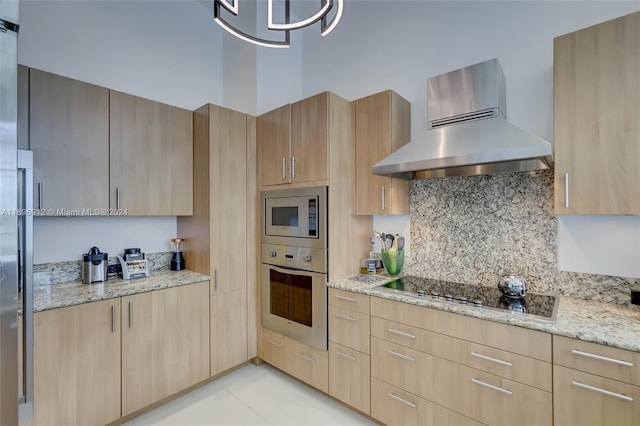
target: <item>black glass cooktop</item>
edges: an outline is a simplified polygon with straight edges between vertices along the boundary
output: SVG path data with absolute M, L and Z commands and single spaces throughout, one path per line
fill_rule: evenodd
M 448 303 L 457 303 L 480 309 L 487 309 L 507 311 L 517 314 L 529 315 L 551 320 L 555 318 L 556 297 L 552 296 L 529 293 L 523 298 L 511 298 L 503 295 L 497 287 L 493 287 L 458 283 L 413 276 L 404 276 L 379 287 L 384 290 L 397 291 L 415 297 L 428 298 Z

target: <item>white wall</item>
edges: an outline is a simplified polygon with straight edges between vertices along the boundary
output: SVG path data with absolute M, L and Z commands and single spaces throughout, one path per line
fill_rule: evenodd
M 233 71 L 223 68 L 222 30 L 213 21 L 213 12 L 201 3 L 189 1 L 29 1 L 21 1 L 20 31 L 18 52 L 19 63 L 109 88 L 189 109 L 194 109 L 208 102 L 222 105 L 225 98 L 234 98 L 238 100 L 233 106 L 239 109 L 255 110 L 255 89 L 250 85 L 251 96 L 241 96 L 240 91 L 235 91 L 234 96 L 224 96 L 224 77 Z M 35 218 L 34 263 L 44 263 L 79 259 L 93 244 L 114 255 L 129 247 L 139 247 L 146 252 L 169 251 L 169 238 L 176 237 L 176 217 L 133 217 L 121 218 L 93 217 L 79 218 Z
M 626 277 L 640 277 L 640 216 L 612 216 L 608 215 L 598 216 L 587 215 L 583 216 L 570 216 L 560 215 L 558 219 L 558 262 L 562 270 L 577 272 L 585 272 Z
M 572 1 L 564 2 L 530 1 L 493 2 L 475 1 L 346 1 L 343 20 L 329 36 L 320 38 L 318 24 L 292 33 L 291 49 L 260 48 L 239 44 L 213 22 L 210 1 L 83 1 L 21 1 L 21 32 L 19 40 L 19 63 L 189 109 L 211 102 L 249 113 L 260 114 L 279 106 L 328 89 L 350 100 L 391 88 L 412 102 L 412 132 L 414 136 L 426 129 L 426 78 L 493 57 L 500 59 L 506 77 L 508 116 L 510 121 L 548 140 L 553 141 L 552 78 L 552 40 L 556 36 L 639 10 L 639 1 Z M 565 228 L 559 234 L 560 267 L 572 270 L 598 258 L 591 245 L 581 242 L 582 227 L 571 228 L 572 217 L 563 217 Z M 46 219 L 38 224 L 38 233 L 58 241 L 69 240 L 72 247 L 83 247 L 87 242 L 77 237 L 75 219 Z M 163 225 L 156 224 L 154 218 L 126 218 L 116 226 L 121 235 L 133 235 L 140 226 L 161 227 L 137 237 L 144 240 L 152 233 L 175 236 L 175 218 L 167 218 Z M 617 255 L 614 235 L 618 232 L 637 233 L 637 226 L 624 219 L 594 217 L 601 241 L 611 246 L 611 256 Z M 407 236 L 408 215 L 398 218 L 381 216 L 374 218 L 375 228 Z M 55 248 L 36 235 L 36 246 L 51 253 L 43 253 L 42 259 L 58 258 Z M 86 218 L 97 231 L 106 225 L 107 218 Z M 257 1 L 257 20 L 266 15 L 266 1 Z M 640 259 L 640 248 L 630 247 L 631 251 Z M 258 34 L 265 31 L 257 21 Z
M 498 56 L 505 74 L 507 97 L 507 117 L 513 123 L 553 142 L 553 37 L 640 10 L 640 1 L 508 1 L 496 2 L 474 1 L 377 1 L 357 0 L 346 2 L 343 20 L 332 34 L 325 38 L 316 37 L 312 32 L 306 32 L 303 59 L 303 96 L 329 89 L 348 99 L 354 99 L 388 89 L 393 89 L 412 103 L 412 133 L 414 137 L 426 129 L 426 81 L 429 77 Z M 639 219 L 620 217 L 565 217 L 560 222 L 558 239 L 559 269 L 564 270 L 626 276 L 640 276 L 637 265 L 640 258 Z M 374 218 L 374 228 L 390 232 L 400 232 L 407 227 L 409 217 L 378 216 Z M 630 236 L 620 244 L 619 235 Z
M 75 260 L 81 260 L 83 255 L 93 246 L 99 247 L 102 252 L 107 252 L 111 256 L 115 256 L 123 252 L 125 248 L 137 247 L 146 253 L 166 252 L 171 250 L 170 239 L 176 237 L 176 217 L 102 217 L 98 218 L 86 217 L 36 217 L 34 221 L 34 264 Z
M 30 0 L 21 2 L 20 32 L 18 51 L 18 63 L 150 99 L 193 110 L 207 102 L 223 104 L 223 74 L 222 29 L 213 23 L 212 12 L 196 1 L 42 1 Z

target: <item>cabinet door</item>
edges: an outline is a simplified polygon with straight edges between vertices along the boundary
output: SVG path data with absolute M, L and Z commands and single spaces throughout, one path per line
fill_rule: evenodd
M 109 98 L 107 89 L 37 70 L 30 69 L 29 114 L 30 147 L 33 152 L 34 164 L 34 204 L 36 208 L 61 210 L 105 209 L 109 207 L 108 193 L 109 187 Z
M 328 91 L 295 103 L 291 105 L 291 162 L 290 166 L 291 182 L 327 181 L 328 160 Z
M 210 326 L 211 330 L 211 376 L 219 374 L 248 360 L 247 343 L 247 293 L 246 289 L 211 296 Z
M 292 352 L 289 347 L 289 341 L 282 336 L 266 330 L 267 329 L 262 329 L 261 346 L 261 357 L 264 361 L 281 370 L 286 371 L 291 368 L 291 360 L 290 360 Z
M 122 414 L 125 416 L 208 378 L 209 372 L 209 282 L 204 282 L 124 297 L 122 303 Z
M 392 91 L 385 91 L 355 101 L 356 175 L 356 214 L 409 214 L 409 182 L 405 180 L 372 174 L 371 170 L 374 165 L 408 142 L 410 138 L 410 103 Z
M 127 209 L 127 215 L 191 215 L 193 210 L 193 164 L 192 115 L 191 111 L 110 90 L 110 208 Z
M 218 111 L 211 114 L 210 123 L 211 140 L 210 151 L 210 201 L 211 211 L 210 244 L 211 248 L 210 271 L 212 278 L 211 294 L 216 294 L 246 288 L 247 280 L 247 171 L 246 115 L 232 110 L 211 106 Z
M 330 342 L 329 345 L 329 394 L 335 398 L 357 409 L 366 414 L 370 414 L 370 357 L 367 355 L 353 349 Z
M 262 186 L 290 183 L 291 179 L 290 170 L 290 129 L 291 109 L 291 105 L 286 105 L 279 108 L 259 116 L 257 122 L 258 128 L 261 159 L 261 168 Z
M 640 424 L 640 387 L 555 365 L 554 370 L 554 420 L 556 425 L 569 426 L 602 426 L 606 425 L 627 426 Z
M 33 425 L 102 425 L 110 423 L 120 418 L 121 357 L 120 326 L 120 298 L 40 312 L 34 314 L 34 411 Z
M 554 44 L 555 175 L 555 209 L 557 214 L 640 214 L 640 170 L 637 166 L 640 162 L 640 127 L 637 120 L 640 115 L 640 12 L 556 38 Z

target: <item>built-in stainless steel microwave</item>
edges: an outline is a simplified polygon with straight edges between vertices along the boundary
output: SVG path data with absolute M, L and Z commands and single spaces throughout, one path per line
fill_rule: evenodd
M 262 191 L 262 243 L 319 248 L 326 248 L 327 234 L 327 186 L 280 190 Z

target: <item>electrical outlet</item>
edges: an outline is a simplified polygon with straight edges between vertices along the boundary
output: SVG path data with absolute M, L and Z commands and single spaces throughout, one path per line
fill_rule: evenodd
M 631 303 L 636 305 L 640 305 L 640 290 L 632 290 L 631 293 Z

